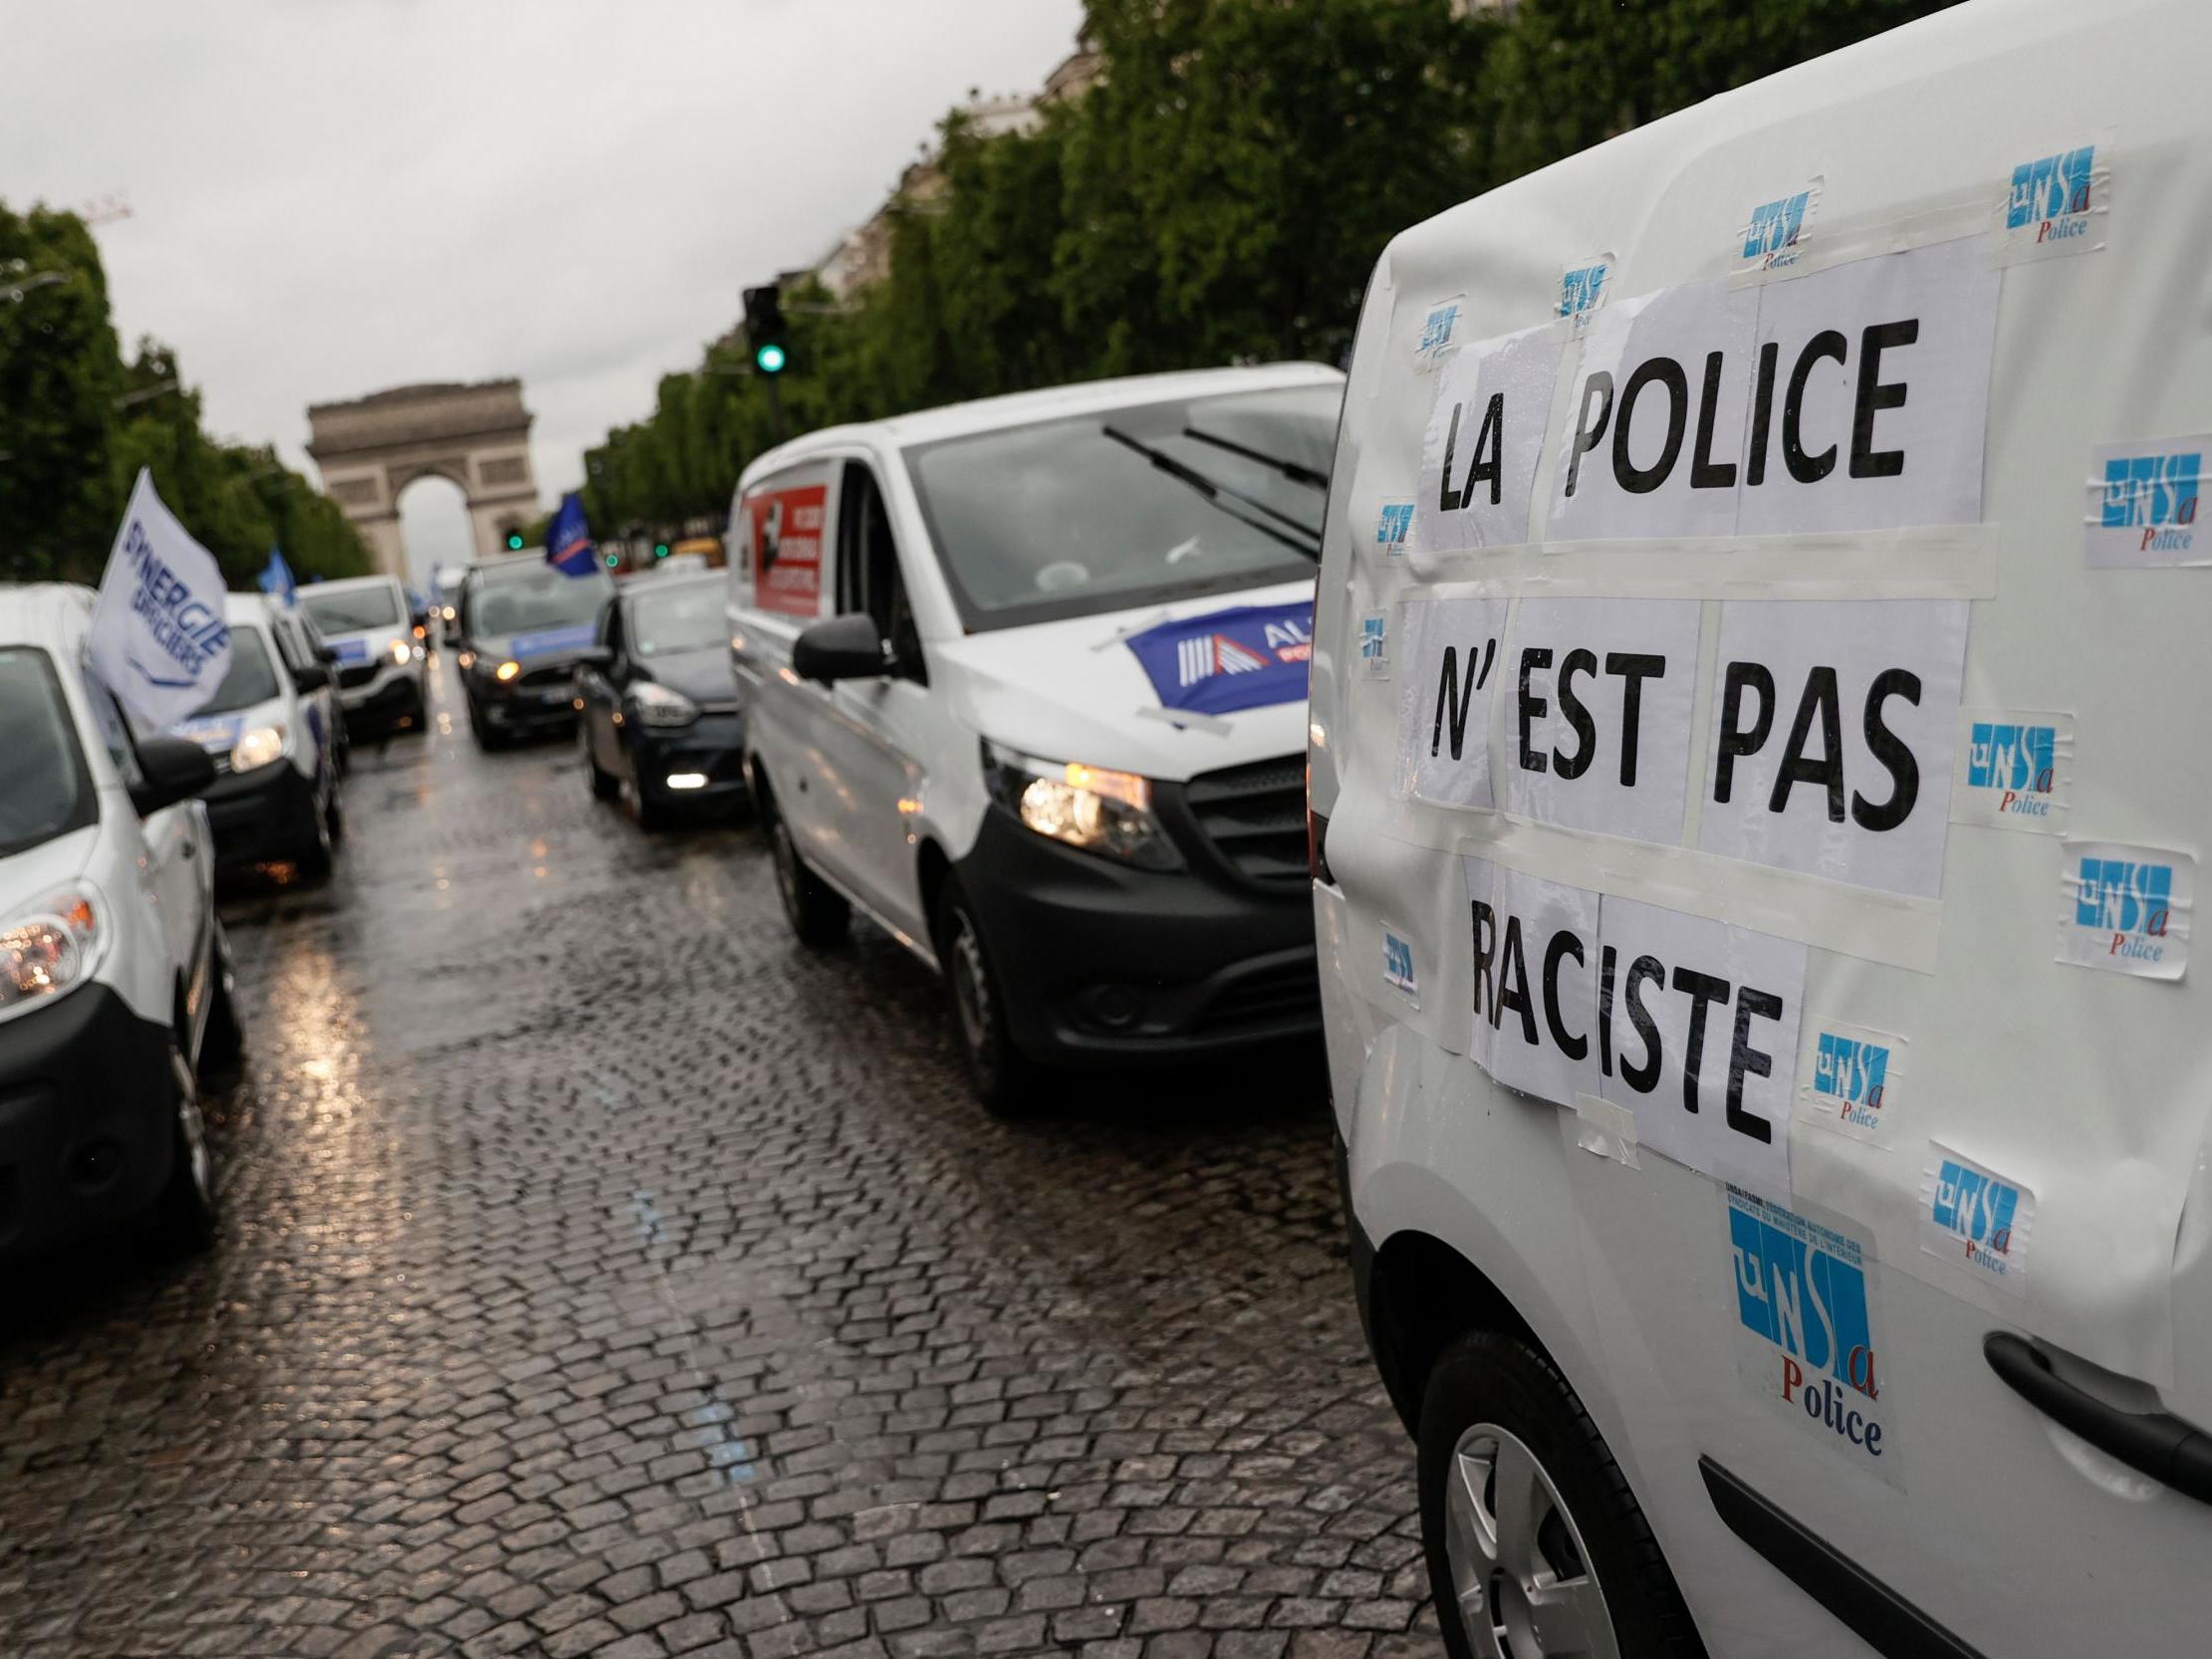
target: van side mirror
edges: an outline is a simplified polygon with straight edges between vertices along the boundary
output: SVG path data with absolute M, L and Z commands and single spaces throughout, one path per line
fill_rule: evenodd
M 340 655 L 336 648 L 326 644 L 317 647 L 317 653 L 323 663 L 334 666 L 341 661 Z
M 138 741 L 136 752 L 141 779 L 129 789 L 132 803 L 141 818 L 204 792 L 217 781 L 214 759 L 197 743 L 181 738 L 162 736 Z
M 303 694 L 324 690 L 332 683 L 332 669 L 325 663 L 317 662 L 295 668 L 292 675 L 296 690 Z
M 865 613 L 846 613 L 816 623 L 801 632 L 793 643 L 792 667 L 803 678 L 828 683 L 848 679 L 878 677 L 891 671 L 890 656 L 872 617 Z

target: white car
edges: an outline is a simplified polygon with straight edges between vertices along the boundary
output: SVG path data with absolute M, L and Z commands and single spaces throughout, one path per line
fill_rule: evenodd
M 0 792 L 0 1255 L 15 1258 L 149 1221 L 179 1250 L 205 1245 L 216 1226 L 216 1195 L 197 1094 L 197 1069 L 230 1060 L 240 1045 L 229 958 L 212 899 L 213 846 L 204 808 L 193 796 L 214 781 L 214 767 L 200 746 L 171 736 L 131 740 L 120 710 L 82 671 L 93 593 L 59 585 L 0 589 L 0 753 L 7 757 L 8 786 Z
M 396 732 L 423 732 L 426 719 L 426 648 L 414 634 L 407 596 L 399 581 L 382 575 L 315 583 L 298 589 L 299 601 L 337 657 L 338 695 L 352 737 L 379 739 Z
M 291 863 L 312 880 L 327 875 L 344 829 L 339 743 L 343 740 L 328 711 L 333 669 L 323 659 L 300 615 L 257 594 L 230 593 L 225 601 L 231 648 L 225 676 L 206 703 L 173 731 L 208 750 L 219 776 L 204 794 L 220 867 L 238 868 L 276 861 Z
M 1430 1576 L 1449 1653 L 1827 1657 L 2205 1653 L 2212 1544 L 2212 965 L 2190 963 L 2196 852 L 2212 821 L 2212 555 L 2197 509 L 2212 430 L 2212 327 L 2204 302 L 2212 130 L 2200 93 L 2212 8 L 1991 0 L 1963 5 L 1646 125 L 1404 231 L 1380 257 L 1355 340 L 1319 591 L 1309 748 L 1321 979 L 1355 1283 L 1380 1374 L 1413 1437 Z
M 835 940 L 856 905 L 949 979 L 953 1037 L 983 1103 L 1004 1112 L 1035 1100 L 1035 1063 L 1168 1062 L 1312 1033 L 1317 1021 L 1301 805 L 1304 704 L 1318 531 L 1344 380 L 1333 368 L 1293 364 L 1112 381 L 1013 396 L 815 433 L 758 458 L 740 479 L 729 531 L 730 623 L 750 790 L 771 839 L 785 906 L 803 941 Z

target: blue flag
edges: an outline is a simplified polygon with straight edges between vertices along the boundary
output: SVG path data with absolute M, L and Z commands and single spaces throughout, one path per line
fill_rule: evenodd
M 573 491 L 565 495 L 548 528 L 545 559 L 551 565 L 572 577 L 588 575 L 598 568 L 598 555 L 589 530 L 579 494 Z
M 279 548 L 272 547 L 267 565 L 257 578 L 257 586 L 262 592 L 287 608 L 294 606 L 297 600 L 297 584 Z
M 1142 665 L 1163 707 L 1213 715 L 1301 700 L 1307 696 L 1314 607 L 1311 598 L 1280 603 L 1237 607 L 1163 623 L 1129 636 L 1125 641 Z

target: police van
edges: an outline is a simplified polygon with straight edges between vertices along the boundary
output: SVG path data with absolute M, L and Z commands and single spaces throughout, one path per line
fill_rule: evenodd
M 1309 815 L 1325 1025 L 1358 1299 L 1382 1379 L 1414 1439 L 1429 1569 L 1453 1654 L 1957 1655 L 2204 1652 L 2212 1522 L 2212 965 L 2190 963 L 2196 848 L 2212 818 L 2211 542 L 2198 542 L 2200 481 L 2212 443 L 2212 328 L 2202 294 L 2212 231 L 2212 145 L 2196 84 L 2212 53 L 2212 12 L 2195 5 L 1979 0 L 1660 120 L 1406 230 L 1382 254 L 1360 319 L 1333 480 L 1313 657 Z
M 407 594 L 398 581 L 388 576 L 371 576 L 312 584 L 299 590 L 299 601 L 336 655 L 338 694 L 345 722 L 353 735 L 378 741 L 396 732 L 423 732 L 427 713 L 426 649 L 415 634 Z
M 810 435 L 758 458 L 742 476 L 729 519 L 730 623 L 749 791 L 770 841 L 785 909 L 803 942 L 833 943 L 858 907 L 948 980 L 951 1036 L 985 1107 L 1018 1112 L 1050 1092 L 1038 1066 L 1159 1063 L 1310 1035 L 1318 1023 L 1302 813 L 1304 706 L 1319 532 L 1344 378 L 1323 365 L 1290 364 L 1126 379 L 998 398 Z

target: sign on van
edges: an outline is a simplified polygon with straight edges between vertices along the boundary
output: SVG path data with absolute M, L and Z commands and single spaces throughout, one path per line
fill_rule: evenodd
M 743 500 L 747 529 L 746 549 L 759 609 L 810 619 L 821 612 L 822 544 L 827 512 L 828 486 L 821 483 L 757 493 Z

